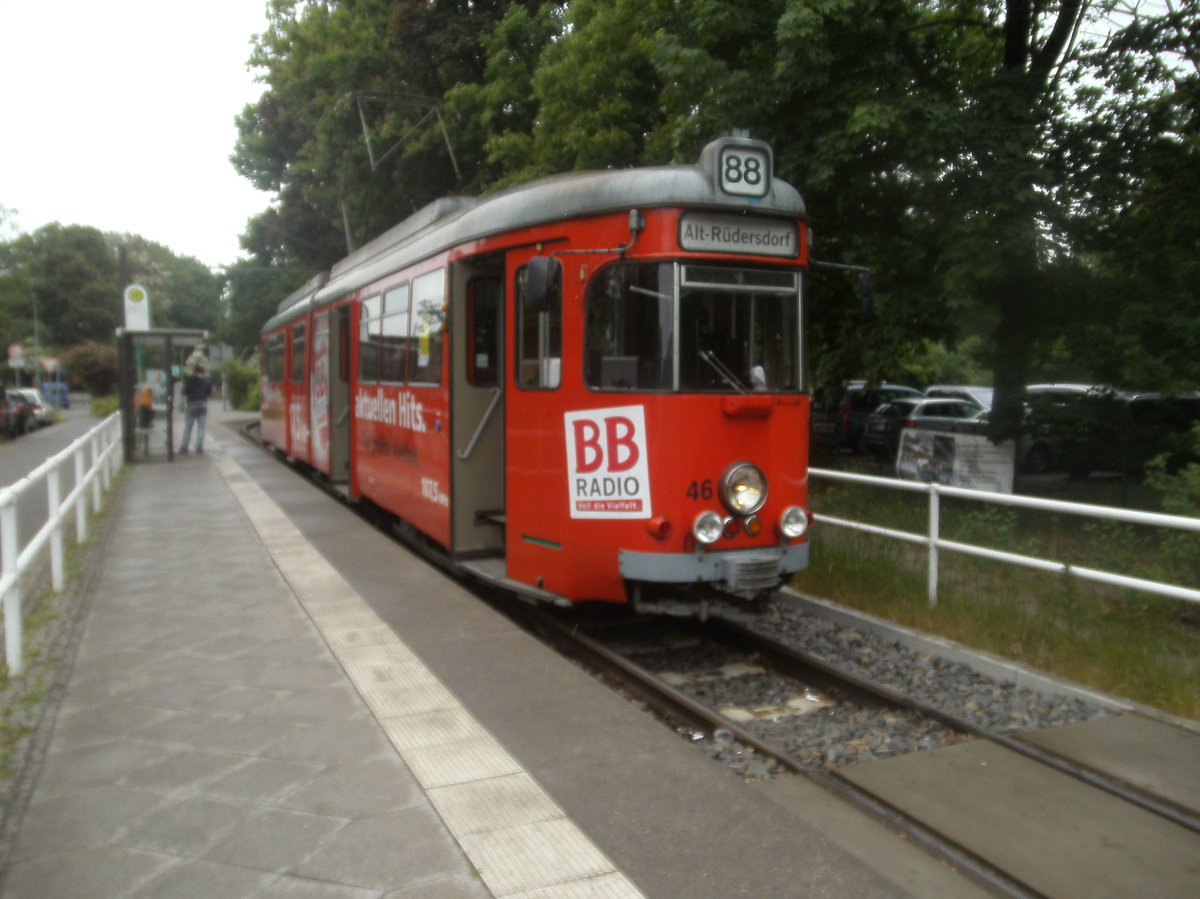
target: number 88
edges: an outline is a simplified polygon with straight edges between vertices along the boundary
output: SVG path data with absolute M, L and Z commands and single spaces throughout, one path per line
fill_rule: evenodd
M 725 158 L 724 179 L 726 183 L 733 184 L 744 183 L 753 186 L 760 184 L 762 180 L 762 169 L 761 160 L 755 156 L 742 157 L 729 153 Z

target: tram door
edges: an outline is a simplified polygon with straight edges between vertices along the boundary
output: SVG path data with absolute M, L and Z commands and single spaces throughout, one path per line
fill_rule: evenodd
M 332 484 L 348 486 L 350 474 L 351 417 L 350 400 L 350 305 L 344 304 L 329 311 L 329 328 L 328 351 L 329 356 L 328 403 L 330 426 L 329 461 L 329 474 Z
M 504 396 L 503 388 L 504 280 L 503 258 L 492 260 L 477 258 L 453 264 L 450 280 L 451 307 L 457 314 L 451 315 L 452 377 L 453 553 L 457 559 L 494 559 L 497 565 L 503 565 L 505 527 Z

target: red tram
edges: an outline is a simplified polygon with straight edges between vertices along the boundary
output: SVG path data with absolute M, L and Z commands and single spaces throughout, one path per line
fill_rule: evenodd
M 366 499 L 398 517 L 459 569 L 543 600 L 628 602 L 645 611 L 700 610 L 715 599 L 744 601 L 766 594 L 807 563 L 807 474 L 809 401 L 804 380 L 802 275 L 807 262 L 805 208 L 797 190 L 774 177 L 770 146 L 744 138 L 723 138 L 706 146 L 697 165 L 574 173 L 544 179 L 482 199 L 450 198 L 429 205 L 288 297 L 262 331 L 262 439 L 328 478 L 352 500 Z

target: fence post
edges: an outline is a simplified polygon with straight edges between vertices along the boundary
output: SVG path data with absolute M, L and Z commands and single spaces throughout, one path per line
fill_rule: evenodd
M 50 557 L 52 584 L 54 590 L 61 593 L 65 587 L 64 550 L 62 528 L 62 510 L 60 474 L 59 468 L 55 466 L 47 475 L 47 490 L 49 519 L 53 524 L 50 536 Z
M 22 601 L 18 567 L 19 546 L 17 528 L 17 512 L 15 500 L 9 499 L 0 510 L 0 570 L 11 577 L 11 585 L 3 597 L 6 658 L 10 675 L 19 675 L 23 670 L 23 624 L 21 610 Z
M 108 436 L 103 430 L 97 437 L 99 474 L 101 478 L 103 490 L 106 494 L 111 487 L 110 455 L 108 452 Z
M 100 455 L 98 447 L 98 436 L 93 436 L 89 442 L 91 453 L 92 487 L 93 511 L 98 514 L 102 507 L 102 486 L 99 468 Z
M 84 543 L 87 538 L 86 492 L 81 488 L 84 480 L 83 446 L 79 445 L 75 450 L 73 456 L 74 463 L 75 483 L 79 488 L 75 504 L 76 516 L 76 543 Z
M 929 494 L 929 534 L 928 557 L 928 603 L 931 608 L 936 607 L 938 598 L 938 541 L 940 537 L 940 496 L 937 484 L 931 484 Z

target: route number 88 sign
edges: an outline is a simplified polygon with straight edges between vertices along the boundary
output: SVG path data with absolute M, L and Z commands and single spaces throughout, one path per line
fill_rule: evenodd
M 719 183 L 722 191 L 731 195 L 747 197 L 764 197 L 769 192 L 771 174 L 770 170 L 771 164 L 769 151 L 762 147 L 727 145 L 720 150 L 719 165 Z

